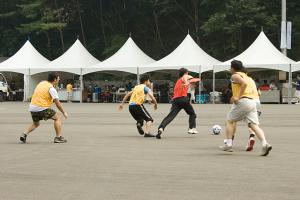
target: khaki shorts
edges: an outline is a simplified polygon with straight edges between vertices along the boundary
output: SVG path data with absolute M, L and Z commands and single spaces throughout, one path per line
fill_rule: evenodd
M 228 112 L 227 120 L 229 121 L 236 122 L 244 120 L 249 124 L 256 124 L 258 125 L 259 123 L 257 111 L 257 105 L 255 100 L 244 98 L 243 98 L 239 100 L 237 104 L 233 104 L 231 109 L 229 113 Z

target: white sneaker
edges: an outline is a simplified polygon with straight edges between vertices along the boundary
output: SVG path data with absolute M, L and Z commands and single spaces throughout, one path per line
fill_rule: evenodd
M 226 144 L 223 146 L 218 147 L 220 148 L 220 150 L 228 152 L 233 152 L 233 147 L 231 146 L 229 146 Z
M 188 134 L 198 134 L 198 130 L 197 132 L 196 128 L 193 128 L 188 130 Z
M 267 156 L 272 149 L 272 146 L 270 144 L 266 144 L 266 145 L 262 147 L 262 151 L 261 156 Z

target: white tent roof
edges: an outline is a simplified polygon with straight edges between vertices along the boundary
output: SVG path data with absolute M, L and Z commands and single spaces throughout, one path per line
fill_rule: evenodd
M 32 45 L 28 40 L 13 56 L 4 61 L 4 62 L 0 63 L 0 71 L 8 71 L 20 73 L 25 74 L 27 74 L 31 73 L 28 69 L 38 68 L 46 66 L 50 61 L 41 55 Z
M 199 72 L 200 67 L 201 65 L 201 72 L 209 71 L 213 69 L 213 65 L 221 62 L 219 61 L 209 55 L 199 47 L 189 34 L 188 34 L 178 47 L 175 50 L 165 57 L 151 64 L 141 67 L 140 72 L 143 73 L 156 70 L 173 69 L 178 69 L 182 67 L 187 67 L 190 71 Z
M 280 52 L 270 41 L 266 36 L 263 31 L 262 31 L 256 39 L 244 52 L 237 56 L 227 61 L 216 65 L 215 68 L 215 72 L 219 72 L 222 71 L 227 70 L 230 68 L 231 62 L 233 59 L 242 61 L 245 67 L 252 68 L 260 68 L 280 70 L 285 71 L 289 71 L 289 65 L 293 63 L 294 63 L 294 61 L 290 59 Z
M 77 39 L 73 45 L 62 55 L 48 64 L 48 65 L 38 69 L 34 69 L 32 70 L 32 74 L 41 73 L 39 72 L 56 71 L 60 71 L 72 73 L 80 75 L 81 74 L 81 70 L 82 68 L 86 68 L 91 65 L 94 65 L 101 62 L 98 60 L 90 54 L 78 39 Z
M 292 72 L 300 71 L 300 61 L 297 62 L 293 64 L 292 65 Z
M 144 53 L 135 43 L 130 36 L 129 38 L 123 46 L 113 55 L 99 64 L 92 66 L 89 67 L 89 69 L 84 69 L 84 74 L 92 73 L 93 72 L 109 70 L 127 72 L 136 74 L 137 72 L 137 67 L 138 67 L 149 64 L 155 61 Z

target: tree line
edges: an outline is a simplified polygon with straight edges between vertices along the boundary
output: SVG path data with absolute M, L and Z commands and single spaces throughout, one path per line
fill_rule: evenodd
M 0 0 L 0 56 L 8 57 L 12 55 L 29 39 L 37 49 L 46 57 L 51 60 L 59 56 L 69 48 L 74 42 L 78 38 L 91 53 L 100 60 L 107 58 L 117 51 L 124 43 L 130 35 L 146 54 L 155 59 L 159 59 L 168 54 L 179 45 L 188 32 L 205 51 L 214 57 L 222 61 L 233 57 L 245 50 L 254 40 L 262 29 L 277 48 L 279 47 L 280 39 L 281 11 L 281 1 L 277 0 L 262 1 L 258 0 L 8 0 Z M 288 50 L 288 56 L 296 60 L 300 60 L 300 31 L 300 14 L 300 0 L 288 0 L 287 5 L 287 19 L 293 22 L 292 43 L 292 50 Z

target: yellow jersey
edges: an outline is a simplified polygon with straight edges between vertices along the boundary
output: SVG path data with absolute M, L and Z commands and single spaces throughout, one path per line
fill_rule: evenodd
M 53 101 L 52 97 L 49 92 L 50 88 L 54 87 L 53 86 L 50 82 L 46 81 L 41 81 L 37 86 L 34 91 L 34 93 L 31 100 L 31 104 L 41 107 L 48 108 L 52 106 Z
M 140 84 L 140 85 L 135 86 L 129 102 L 130 105 L 141 105 L 143 104 L 145 99 L 145 95 L 149 92 L 150 89 L 145 85 L 144 84 Z
M 67 90 L 67 92 L 73 92 L 73 88 L 72 84 L 67 84 L 66 88 Z
M 244 92 L 241 97 L 244 97 L 253 99 L 257 98 L 258 94 L 255 83 L 254 82 L 252 78 L 251 78 L 246 74 L 242 72 L 237 72 L 235 73 L 239 75 L 246 81 L 247 85 L 247 86 Z M 240 84 L 234 83 L 232 80 L 232 96 L 234 97 L 238 97 L 240 92 L 241 87 Z

